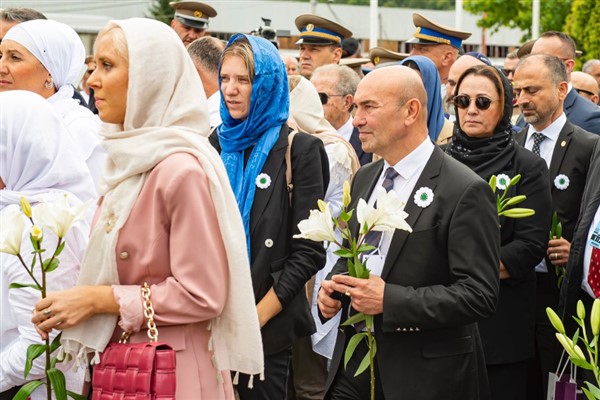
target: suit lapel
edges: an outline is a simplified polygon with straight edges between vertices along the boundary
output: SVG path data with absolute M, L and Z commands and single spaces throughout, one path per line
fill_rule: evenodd
M 551 161 L 549 170 L 550 178 L 553 182 L 554 179 L 559 173 L 564 158 L 570 143 L 574 129 L 571 123 L 567 121 L 560 132 L 555 145 Z M 556 188 L 552 185 L 552 192 Z
M 408 214 L 407 223 L 414 229 L 421 213 L 424 209 L 416 204 L 413 200 L 416 191 L 423 187 L 427 187 L 435 193 L 437 182 L 442 166 L 444 154 L 437 146 L 433 152 L 423 171 L 417 181 L 408 199 L 404 209 Z M 392 239 L 384 265 L 381 277 L 385 280 L 396 260 L 403 248 L 410 232 L 400 230 L 396 230 L 393 235 Z M 434 196 L 433 203 L 429 206 L 436 207 L 440 207 L 443 205 L 435 205 L 436 201 Z
M 576 93 L 575 89 L 571 89 L 565 99 L 563 108 L 566 114 L 568 114 L 568 110 L 573 106 L 577 96 L 577 91 Z
M 354 126 L 350 139 L 350 143 L 354 149 L 358 158 L 360 159 L 364 153 L 359 137 L 359 133 L 357 128 L 355 127 Z
M 278 190 L 281 188 L 275 184 L 282 170 L 286 169 L 281 167 L 284 163 L 286 150 L 288 143 L 288 133 L 284 126 L 280 132 L 279 137 L 273 148 L 270 152 L 261 171 L 266 174 L 271 178 L 271 184 L 266 189 L 256 188 L 251 214 L 251 219 L 250 234 L 252 235 L 253 231 L 264 211 L 274 190 Z
M 528 129 L 522 129 L 521 131 L 517 132 L 514 136 L 515 141 L 520 145 L 523 147 L 525 147 L 525 145 L 527 137 L 527 133 Z

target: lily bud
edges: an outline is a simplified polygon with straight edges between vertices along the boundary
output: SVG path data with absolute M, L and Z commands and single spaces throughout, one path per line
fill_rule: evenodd
M 42 228 L 36 225 L 33 225 L 30 231 L 31 236 L 34 240 L 39 241 L 41 240 L 43 236 L 43 232 Z
M 585 308 L 582 301 L 580 300 L 579 300 L 576 308 L 577 315 L 582 321 L 585 317 Z
M 548 307 L 547 306 L 546 311 L 546 312 L 550 321 L 555 329 L 561 334 L 565 334 L 565 331 L 564 326 L 561 320 L 554 310 L 552 308 Z
M 343 204 L 344 208 L 347 208 L 349 205 L 351 201 L 350 190 L 350 185 L 349 181 L 345 181 L 343 185 Z
M 25 197 L 21 197 L 20 200 L 20 206 L 24 215 L 28 218 L 32 218 L 32 212 L 30 203 L 29 203 Z
M 591 328 L 594 336 L 598 336 L 600 331 L 600 301 L 599 299 L 595 299 L 593 303 L 590 320 Z

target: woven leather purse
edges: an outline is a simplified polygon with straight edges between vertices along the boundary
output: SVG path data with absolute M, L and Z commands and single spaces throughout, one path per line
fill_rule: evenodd
M 100 356 L 100 363 L 94 366 L 92 380 L 92 400 L 152 400 L 157 399 L 166 400 L 175 399 L 176 387 L 176 360 L 175 351 L 165 343 L 157 342 L 158 336 L 158 331 L 153 320 L 154 312 L 150 298 L 151 293 L 148 284 L 144 283 L 142 290 L 142 295 L 144 299 L 144 314 L 147 319 L 149 342 L 131 344 L 127 342 L 131 333 L 124 332 L 119 343 L 110 343 Z

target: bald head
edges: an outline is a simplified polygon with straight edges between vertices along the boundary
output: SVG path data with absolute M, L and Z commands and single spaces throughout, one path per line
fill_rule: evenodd
M 591 101 L 595 104 L 598 104 L 599 96 L 599 86 L 597 81 L 590 75 L 586 73 L 578 71 L 576 71 L 571 74 L 571 82 L 575 90 L 582 96 Z
M 427 138 L 427 95 L 420 76 L 410 68 L 403 66 L 391 66 L 371 71 L 359 84 L 354 99 L 357 109 L 353 123 L 359 130 L 362 146 L 365 151 L 378 154 L 390 164 L 395 164 L 417 147 Z
M 446 102 L 452 102 L 455 94 L 456 85 L 461 75 L 468 69 L 474 66 L 481 65 L 486 65 L 485 63 L 474 57 L 469 55 L 465 55 L 458 58 L 451 67 L 449 73 L 448 82 L 446 88 Z

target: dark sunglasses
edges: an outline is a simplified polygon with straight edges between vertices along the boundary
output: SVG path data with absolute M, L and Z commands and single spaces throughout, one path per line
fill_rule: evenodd
M 586 94 L 589 96 L 593 96 L 596 95 L 596 94 L 584 89 L 573 88 L 581 95 Z
M 515 69 L 502 69 L 503 74 L 508 77 L 511 73 L 514 74 Z
M 329 97 L 342 97 L 345 95 L 332 95 L 322 92 L 318 92 L 322 105 L 326 105 L 329 100 Z
M 456 107 L 461 109 L 465 109 L 469 107 L 471 103 L 471 98 L 467 95 L 459 95 L 454 97 L 453 102 Z M 491 106 L 492 102 L 497 101 L 483 96 L 477 96 L 475 99 L 475 103 L 476 107 L 480 110 L 487 110 Z

